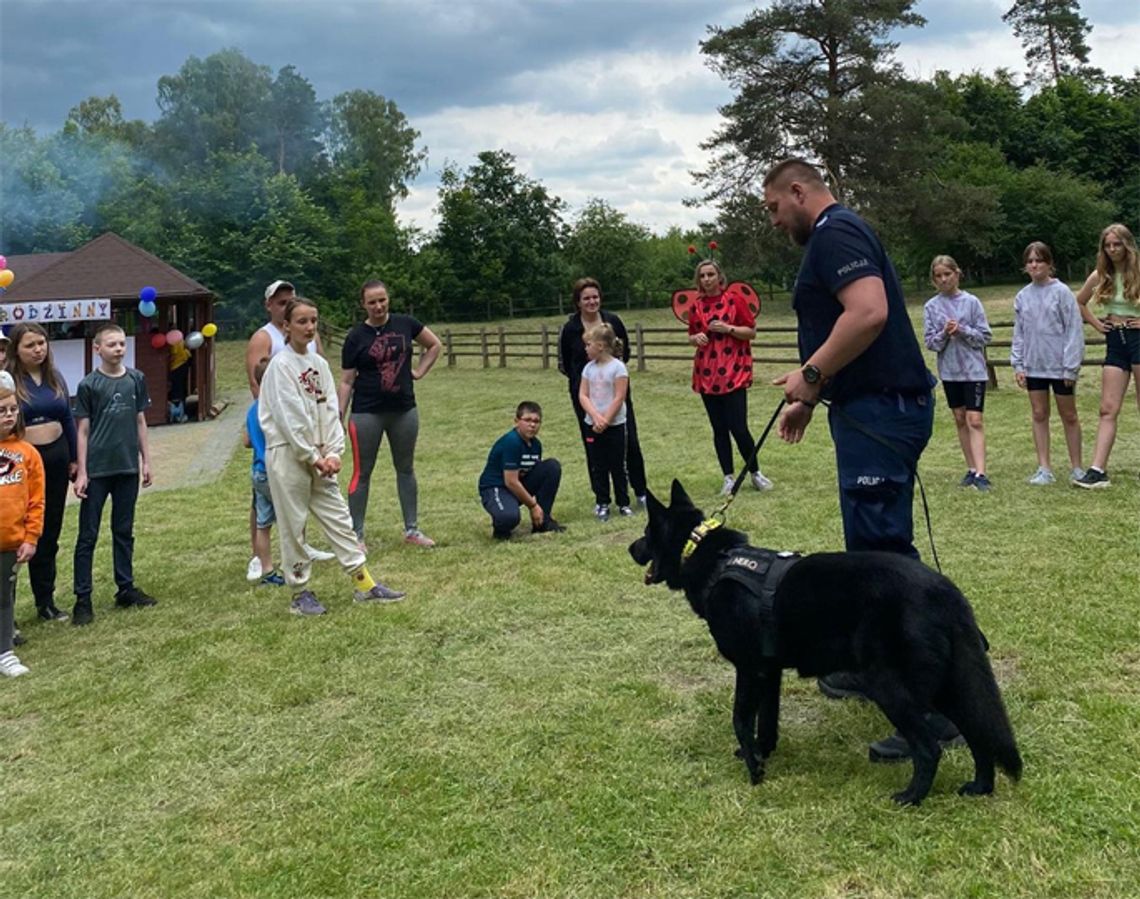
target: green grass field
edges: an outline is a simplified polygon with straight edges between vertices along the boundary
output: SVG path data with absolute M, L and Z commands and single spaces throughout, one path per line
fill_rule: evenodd
M 967 751 L 947 752 L 931 795 L 920 809 L 897 809 L 888 797 L 910 776 L 908 768 L 869 765 L 865 744 L 887 733 L 886 721 L 872 706 L 827 701 L 810 681 L 786 680 L 781 744 L 760 787 L 749 787 L 730 726 L 732 673 L 681 595 L 646 587 L 626 551 L 644 519 L 594 522 L 584 461 L 561 375 L 525 365 L 484 370 L 468 359 L 454 370 L 440 364 L 417 388 L 422 419 L 418 459 L 422 527 L 440 543 L 432 552 L 403 546 L 392 472 L 383 454 L 374 479 L 369 525 L 372 570 L 410 597 L 387 609 L 353 606 L 349 581 L 329 563 L 317 567 L 313 585 L 331 613 L 314 621 L 290 616 L 286 590 L 247 587 L 247 457 L 239 451 L 217 483 L 142 496 L 137 515 L 136 574 L 161 601 L 155 610 L 115 611 L 106 525 L 96 560 L 96 623 L 90 628 L 35 624 L 24 582 L 18 606 L 31 676 L 0 684 L 0 896 L 742 897 L 1127 897 L 1140 895 L 1140 537 L 1140 424 L 1132 398 L 1124 410 L 1107 492 L 1027 486 L 1034 466 L 1027 400 L 1004 369 L 985 410 L 993 494 L 957 490 L 963 466 L 949 414 L 940 399 L 935 434 L 922 465 L 942 567 L 969 595 L 985 631 L 1026 765 L 1020 785 L 1000 777 L 995 797 L 970 800 L 954 794 L 973 771 Z M 841 547 L 832 450 L 821 415 L 801 446 L 767 443 L 760 462 L 777 487 L 769 494 L 743 491 L 729 520 L 763 545 L 812 551 Z M 564 462 L 563 490 L 554 512 L 569 532 L 493 543 L 474 488 L 488 448 L 524 397 L 545 405 L 544 447 Z M 720 482 L 708 426 L 683 363 L 658 363 L 633 381 L 651 487 L 663 495 L 675 475 L 710 509 Z M 1078 392 L 1087 455 L 1095 433 L 1099 370 L 1086 367 Z M 768 369 L 759 372 L 749 405 L 757 435 L 778 400 Z M 223 392 L 241 387 L 240 344 L 220 346 L 219 378 Z M 68 608 L 75 508 L 71 508 L 60 554 L 60 605 Z M 984 292 L 992 319 L 1007 317 L 1014 289 Z M 1054 416 L 1054 467 L 1065 469 L 1060 428 Z M 627 316 L 661 325 L 666 312 Z

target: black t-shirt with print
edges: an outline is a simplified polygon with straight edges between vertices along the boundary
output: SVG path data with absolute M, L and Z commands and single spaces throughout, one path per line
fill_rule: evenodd
M 414 341 L 424 327 L 419 321 L 409 316 L 393 313 L 382 327 L 375 327 L 365 322 L 354 327 L 347 336 L 342 351 L 342 368 L 356 370 L 352 402 L 352 412 L 366 413 L 407 411 L 415 406 L 415 401 L 411 371 Z

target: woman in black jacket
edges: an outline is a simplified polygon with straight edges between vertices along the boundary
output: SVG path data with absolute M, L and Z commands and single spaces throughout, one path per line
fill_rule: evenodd
M 599 282 L 595 278 L 585 277 L 575 282 L 573 289 L 574 312 L 570 314 L 559 335 L 559 370 L 568 378 L 570 397 L 584 447 L 592 436 L 591 428 L 584 423 L 584 412 L 578 400 L 581 377 L 587 360 L 583 337 L 586 329 L 596 324 L 605 323 L 611 325 L 623 345 L 622 361 L 628 363 L 630 356 L 630 341 L 624 324 L 619 316 L 601 309 L 602 294 Z M 626 462 L 630 485 L 636 497 L 639 506 L 644 507 L 646 500 L 646 478 L 644 461 L 639 443 L 636 421 L 631 396 L 627 395 L 626 402 L 627 457 Z

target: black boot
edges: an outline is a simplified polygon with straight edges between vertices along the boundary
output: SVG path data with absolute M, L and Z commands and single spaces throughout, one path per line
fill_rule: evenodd
M 94 621 L 94 616 L 90 596 L 78 596 L 72 612 L 72 624 L 78 626 L 82 626 L 90 624 Z
M 910 746 L 897 730 L 893 734 L 869 745 L 869 760 L 874 763 L 889 763 L 907 761 L 911 756 Z M 952 747 L 965 745 L 965 740 L 960 733 L 956 725 L 943 715 L 936 713 L 929 713 L 925 718 L 935 729 L 940 746 L 944 749 Z

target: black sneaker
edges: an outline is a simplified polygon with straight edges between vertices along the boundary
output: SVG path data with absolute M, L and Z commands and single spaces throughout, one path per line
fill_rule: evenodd
M 15 628 L 13 634 L 13 646 L 19 646 L 24 645 L 26 642 L 25 638 L 22 635 L 18 628 Z
M 76 626 L 83 626 L 91 624 L 94 620 L 94 616 L 90 596 L 78 597 L 73 609 L 71 620 L 72 624 Z
M 561 533 L 567 531 L 566 527 L 562 525 L 551 517 L 547 517 L 538 532 L 543 533 L 549 532 L 554 533 Z
M 820 690 L 827 698 L 836 699 L 843 699 L 854 698 L 864 701 L 868 700 L 862 680 L 858 675 L 850 672 L 838 671 L 816 679 Z
M 142 607 L 153 606 L 157 604 L 157 600 L 152 597 L 137 587 L 132 586 L 119 591 L 116 595 L 115 601 L 117 606 L 121 608 L 128 608 L 134 606 Z
M 1111 487 L 1111 483 L 1107 473 L 1090 467 L 1083 476 L 1071 482 L 1074 486 L 1087 489 L 1098 489 Z
M 992 484 L 985 474 L 976 474 L 971 486 L 975 489 L 981 492 L 989 492 L 992 488 Z
M 959 487 L 966 488 L 973 486 L 976 475 L 975 470 L 968 470 L 959 483 Z
M 892 735 L 869 745 L 869 760 L 873 763 L 890 763 L 906 761 L 912 757 L 909 744 L 896 730 Z M 943 749 L 965 745 L 966 741 L 957 728 L 950 720 L 939 714 L 933 713 L 927 719 L 938 729 L 938 742 Z
M 44 621 L 48 621 L 61 622 L 69 620 L 69 615 L 55 607 L 53 602 L 37 608 L 37 613 L 39 618 Z

